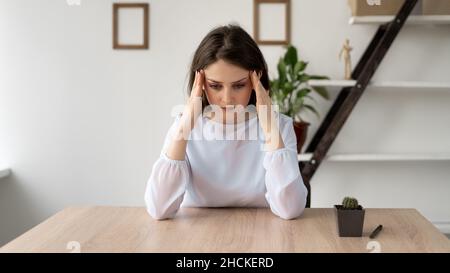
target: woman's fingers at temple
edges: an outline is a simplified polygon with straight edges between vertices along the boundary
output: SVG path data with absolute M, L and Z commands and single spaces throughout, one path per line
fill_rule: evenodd
M 192 92 L 191 92 L 193 97 L 201 97 L 203 92 L 204 78 L 204 74 L 203 70 L 199 71 L 196 71 L 195 74 L 195 78 L 192 90 Z
M 199 92 L 200 92 L 199 96 L 203 96 L 202 95 L 204 89 L 205 81 L 205 75 L 204 70 L 200 70 L 199 75 Z
M 257 83 L 255 80 L 255 71 L 251 71 L 250 73 L 250 77 L 252 85 L 254 90 L 256 91 Z
M 252 77 L 251 77 L 254 90 L 255 90 L 257 95 L 260 95 L 257 93 L 264 91 L 266 91 L 265 90 L 260 81 L 261 76 L 256 73 L 258 72 L 254 71 L 252 73 Z
M 193 90 L 194 89 L 196 85 L 198 80 L 198 76 L 196 75 L 198 75 L 198 71 L 195 71 L 194 78 L 194 82 L 192 88 L 193 86 Z

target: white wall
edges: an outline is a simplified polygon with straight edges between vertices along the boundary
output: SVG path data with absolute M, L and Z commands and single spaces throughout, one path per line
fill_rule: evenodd
M 0 0 L 0 158 L 11 166 L 14 175 L 0 181 L 0 246 L 68 205 L 143 206 L 143 191 L 153 163 L 158 156 L 164 136 L 172 120 L 169 112 L 173 106 L 184 101 L 187 70 L 195 48 L 206 33 L 216 25 L 237 22 L 252 34 L 252 0 L 226 0 L 150 1 L 150 51 L 112 51 L 111 38 L 112 0 L 82 0 L 81 6 L 68 6 L 65 0 Z M 332 147 L 330 153 L 426 153 L 450 152 L 450 91 L 410 90 L 399 91 L 370 89 L 362 98 Z M 366 207 L 416 207 L 430 220 L 450 224 L 449 176 L 450 162 L 323 163 L 312 182 L 314 207 L 330 207 L 348 193 L 357 196 Z M 310 61 L 309 72 L 325 74 L 333 78 L 341 78 L 343 65 L 336 59 L 344 38 L 349 37 L 354 47 L 353 56 L 356 63 L 377 27 L 364 25 L 352 26 L 347 24 L 349 13 L 345 0 L 292 0 L 292 43 L 298 47 L 300 56 Z M 443 81 L 450 82 L 450 26 L 408 26 L 401 33 L 374 78 L 380 80 Z M 276 63 L 284 48 L 278 46 L 261 46 L 274 77 Z M 318 101 L 323 117 L 331 102 Z M 309 116 L 312 123 L 310 138 L 317 127 L 319 120 Z M 338 90 L 331 90 L 334 99 Z

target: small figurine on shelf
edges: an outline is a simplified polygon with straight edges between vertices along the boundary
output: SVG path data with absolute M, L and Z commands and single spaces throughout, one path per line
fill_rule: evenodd
M 349 39 L 346 39 L 342 49 L 341 50 L 339 54 L 339 60 L 341 60 L 343 54 L 343 56 L 345 64 L 345 80 L 351 80 L 352 78 L 351 73 L 352 73 L 351 57 L 350 52 L 351 52 L 353 48 L 350 45 Z

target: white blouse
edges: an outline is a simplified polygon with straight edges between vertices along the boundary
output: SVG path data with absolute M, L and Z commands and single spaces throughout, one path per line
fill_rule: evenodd
M 166 152 L 174 131 L 178 126 L 182 114 L 178 115 L 168 132 L 159 159 L 154 163 L 145 193 L 145 201 L 148 213 L 154 218 L 160 220 L 174 217 L 180 206 L 185 207 L 269 207 L 274 214 L 284 219 L 292 219 L 301 215 L 306 205 L 307 190 L 303 182 L 299 169 L 297 158 L 296 137 L 294 131 L 292 118 L 282 114 L 278 114 L 280 132 L 285 148 L 270 152 L 263 150 L 264 136 L 256 115 L 245 122 L 235 124 L 224 124 L 213 121 L 204 116 L 200 116 L 190 134 L 190 139 L 187 144 L 185 160 L 174 160 L 167 157 Z M 258 133 L 256 138 L 254 132 Z

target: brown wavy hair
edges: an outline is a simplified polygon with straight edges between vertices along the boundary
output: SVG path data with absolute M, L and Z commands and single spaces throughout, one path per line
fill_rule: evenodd
M 269 91 L 269 82 L 267 65 L 263 55 L 253 38 L 243 29 L 237 25 L 229 24 L 231 25 L 217 27 L 210 31 L 203 39 L 196 50 L 189 71 L 189 81 L 187 91 L 188 95 L 190 96 L 195 77 L 195 71 L 204 69 L 211 64 L 219 60 L 222 60 L 250 71 L 255 70 L 262 73 L 261 82 L 265 89 Z M 248 105 L 256 105 L 256 95 L 253 89 Z M 203 110 L 209 103 L 203 94 L 202 103 Z

